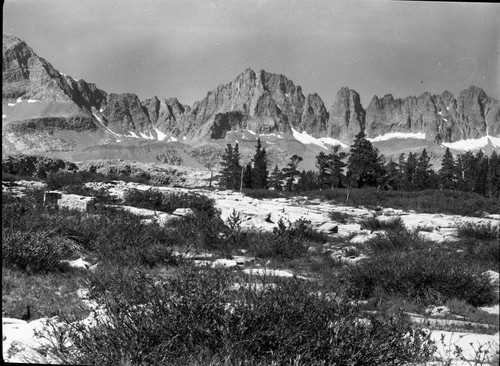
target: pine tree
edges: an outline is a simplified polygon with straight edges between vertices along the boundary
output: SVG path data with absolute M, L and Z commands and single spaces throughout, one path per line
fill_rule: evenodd
M 488 193 L 488 182 L 489 158 L 480 149 L 475 157 L 475 176 L 474 187 L 473 191 L 478 194 L 485 195 Z
M 260 138 L 258 138 L 256 148 L 256 152 L 253 159 L 252 180 L 252 186 L 257 189 L 262 188 L 268 189 L 268 181 L 267 158 L 267 154 L 265 149 L 262 149 Z
M 330 187 L 331 177 L 331 172 L 329 168 L 329 161 L 328 156 L 324 153 L 326 152 L 319 152 L 321 153 L 316 156 L 316 167 L 317 167 L 319 171 L 318 176 L 319 184 L 321 189 L 329 188 Z
M 403 185 L 403 176 L 400 169 L 400 165 L 394 161 L 390 160 L 386 165 L 385 169 L 385 173 L 383 181 L 384 181 L 384 188 L 390 190 L 398 190 L 402 189 Z
M 239 162 L 240 158 L 239 148 L 238 143 L 236 143 L 233 151 L 232 168 L 232 178 L 233 182 L 234 190 L 240 190 L 242 179 L 243 169 Z
M 283 180 L 282 174 L 278 167 L 278 165 L 275 165 L 274 169 L 271 173 L 271 174 L 269 178 L 269 187 L 272 188 L 277 191 L 281 191 L 283 189 L 282 184 L 282 178 Z
M 419 190 L 423 190 L 432 188 L 432 164 L 430 164 L 430 158 L 425 149 L 424 149 L 421 154 L 417 161 L 415 172 L 414 183 L 414 189 Z
M 231 144 L 227 144 L 227 147 L 222 156 L 221 167 L 222 167 L 220 172 L 219 181 L 221 188 L 230 189 L 234 189 L 234 180 L 232 175 L 233 167 L 234 156 L 233 149 Z
M 233 150 L 232 144 L 227 144 L 227 147 L 222 156 L 221 166 L 222 167 L 219 178 L 220 186 L 226 189 L 240 190 L 241 168 L 239 161 L 240 157 L 239 150 L 237 142 Z
M 245 168 L 244 172 L 243 173 L 243 188 L 250 189 L 254 188 L 253 187 L 252 176 L 252 167 L 250 163 L 248 163 Z
M 366 186 L 378 186 L 383 175 L 383 168 L 382 157 L 378 155 L 378 150 L 366 139 L 363 130 L 356 137 L 350 148 L 350 154 L 348 160 L 348 171 L 349 179 L 353 184 L 359 188 Z
M 303 170 L 300 174 L 300 176 L 296 186 L 296 190 L 299 191 L 315 190 L 319 188 L 318 175 L 318 173 L 313 171 L 307 171 Z
M 488 174 L 488 186 L 489 196 L 495 198 L 500 198 L 500 158 L 494 150 L 489 159 Z
M 415 184 L 415 178 L 417 167 L 417 159 L 416 154 L 410 152 L 406 161 L 404 165 L 403 173 L 403 179 L 404 189 L 408 191 L 410 191 L 414 190 Z
M 457 189 L 457 183 L 456 168 L 453 156 L 448 148 L 447 148 L 443 157 L 441 165 L 439 172 L 440 185 L 442 189 Z
M 297 175 L 299 175 L 299 172 L 297 168 L 299 163 L 303 160 L 303 158 L 295 154 L 290 158 L 290 162 L 287 165 L 287 166 L 282 169 L 282 173 L 285 180 L 286 178 L 286 188 L 290 193 L 292 190 L 292 188 L 294 180 Z
M 466 153 L 461 155 L 461 170 L 463 190 L 470 192 L 474 191 L 476 178 L 476 159 L 471 151 L 467 151 Z

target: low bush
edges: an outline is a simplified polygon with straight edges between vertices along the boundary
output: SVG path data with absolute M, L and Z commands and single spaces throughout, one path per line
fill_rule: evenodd
M 428 360 L 433 351 L 433 346 L 422 330 L 413 326 L 408 318 L 401 313 L 370 316 L 366 322 L 360 322 L 358 309 L 343 299 L 331 300 L 325 296 L 312 293 L 310 284 L 305 285 L 298 280 L 277 282 L 276 286 L 260 292 L 243 287 L 238 290 L 232 290 L 236 278 L 233 273 L 220 269 L 182 267 L 177 274 L 161 280 L 133 269 L 117 269 L 110 275 L 95 273 L 92 293 L 107 310 L 107 320 L 98 322 L 97 327 L 89 328 L 73 323 L 60 333 L 62 340 L 69 338 L 75 346 L 74 352 L 66 352 L 64 346 L 51 349 L 68 363 L 111 365 L 123 363 L 142 365 L 165 364 L 193 364 L 194 360 L 202 364 L 216 364 L 222 360 L 222 364 L 232 365 L 253 364 L 257 365 L 286 364 L 302 365 L 357 364 L 383 365 Z
M 53 235 L 49 232 L 24 232 L 8 230 L 2 230 L 2 264 L 10 266 L 14 265 L 30 273 L 45 273 L 58 270 L 62 268 L 61 261 L 63 258 L 64 248 L 61 242 L 61 238 Z
M 124 204 L 128 205 L 171 213 L 179 208 L 190 208 L 195 211 L 207 213 L 210 216 L 214 216 L 217 212 L 215 206 L 215 201 L 206 196 L 194 193 L 163 193 L 156 189 L 150 189 L 145 191 L 133 189 L 129 189 L 124 195 Z
M 363 229 L 375 231 L 382 230 L 400 230 L 404 229 L 404 225 L 400 217 L 395 217 L 388 220 L 380 220 L 375 217 L 373 217 L 366 219 L 362 220 L 360 224 Z
M 384 253 L 408 252 L 414 250 L 432 247 L 432 244 L 422 239 L 419 235 L 417 231 L 409 231 L 404 226 L 397 227 L 388 229 L 385 233 L 367 241 L 366 245 L 371 251 L 373 255 L 378 255 Z
M 460 255 L 469 262 L 469 265 L 479 268 L 483 271 L 489 270 L 493 270 L 500 273 L 500 247 L 498 241 L 493 240 L 491 241 L 483 241 L 476 239 L 463 239 L 454 245 L 461 252 L 457 255 Z
M 65 171 L 60 171 L 53 173 L 48 173 L 46 179 L 48 190 L 65 190 L 71 187 L 81 187 L 88 182 L 101 182 L 108 183 L 112 181 L 121 180 L 126 182 L 130 182 L 146 184 L 150 183 L 148 179 L 144 177 L 136 177 L 128 175 L 119 174 L 110 174 L 106 175 L 101 173 L 97 173 L 89 171 L 75 171 L 71 172 Z
M 343 212 L 331 211 L 328 216 L 332 220 L 344 224 L 348 222 L 351 216 Z
M 250 251 L 256 256 L 262 258 L 270 258 L 293 259 L 302 256 L 308 251 L 305 245 L 307 238 L 313 236 L 310 231 L 308 221 L 301 219 L 293 223 L 289 221 L 286 223 L 281 217 L 272 233 L 253 233 L 247 237 Z
M 488 277 L 469 265 L 468 261 L 461 256 L 436 250 L 432 251 L 425 250 L 400 253 L 392 253 L 382 254 L 353 267 L 346 268 L 344 273 L 347 292 L 352 297 L 366 299 L 375 295 L 377 291 L 382 291 L 388 294 L 414 300 L 426 304 L 438 304 L 451 298 L 461 299 L 474 306 L 482 306 L 492 303 L 496 297 L 494 286 L 490 284 Z
M 475 239 L 488 241 L 491 240 L 500 239 L 500 225 L 494 225 L 490 222 L 484 223 L 476 223 L 468 222 L 463 224 L 458 227 L 458 235 L 460 238 Z

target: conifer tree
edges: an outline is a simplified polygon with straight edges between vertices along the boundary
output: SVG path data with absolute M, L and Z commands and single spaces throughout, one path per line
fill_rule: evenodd
M 485 195 L 488 193 L 488 182 L 489 158 L 480 150 L 476 154 L 475 158 L 474 171 L 474 187 L 473 191 L 478 194 Z
M 303 160 L 303 158 L 295 154 L 290 158 L 290 162 L 282 169 L 283 178 L 286 179 L 286 188 L 290 193 L 292 190 L 292 188 L 294 180 L 297 175 L 299 175 L 299 172 L 297 168 L 299 163 Z
M 384 179 L 383 178 L 384 185 L 383 183 L 385 189 L 394 190 L 400 190 L 403 186 L 403 176 L 402 176 L 399 164 L 391 160 L 386 165 Z
M 252 180 L 252 186 L 257 189 L 262 188 L 268 189 L 268 178 L 267 159 L 267 155 L 266 150 L 262 148 L 260 138 L 258 138 L 256 148 L 256 152 L 253 159 Z
M 495 198 L 500 198 L 500 158 L 494 150 L 489 159 L 488 174 L 488 186 L 489 196 Z
M 442 189 L 457 189 L 457 179 L 456 168 L 453 156 L 448 148 L 447 148 L 443 157 L 441 165 L 439 172 L 440 185 Z
M 245 168 L 245 169 L 243 173 L 243 188 L 250 189 L 254 188 L 253 187 L 252 180 L 252 167 L 250 163 L 248 163 Z
M 269 187 L 272 188 L 277 191 L 281 191 L 283 189 L 282 184 L 282 178 L 283 180 L 282 174 L 278 167 L 278 165 L 275 165 L 274 169 L 271 173 L 269 179 Z
M 243 169 L 239 162 L 240 158 L 239 148 L 238 143 L 236 143 L 233 151 L 232 168 L 232 175 L 234 190 L 240 190 L 241 185 L 242 181 Z
M 378 150 L 366 139 L 363 130 L 356 137 L 350 148 L 350 154 L 348 160 L 348 170 L 349 180 L 354 183 L 354 185 L 360 188 L 364 186 L 377 186 L 379 183 L 383 175 L 383 168 L 382 157 L 378 154 Z
M 404 165 L 404 172 L 403 179 L 404 189 L 408 191 L 414 190 L 415 177 L 416 173 L 417 165 L 417 158 L 415 153 L 410 152 Z
M 319 188 L 318 175 L 318 173 L 313 171 L 307 171 L 303 170 L 300 174 L 299 179 L 296 186 L 296 190 L 299 191 L 315 190 Z
M 425 149 L 424 149 L 421 154 L 417 161 L 416 166 L 414 180 L 413 185 L 415 190 L 423 190 L 432 188 L 432 164 L 430 164 L 430 158 Z
M 232 144 L 227 144 L 227 147 L 222 156 L 221 166 L 221 170 L 219 178 L 220 186 L 227 189 L 239 190 L 240 186 L 241 172 L 241 167 L 239 161 L 240 157 L 239 150 L 237 142 L 233 150 Z
M 232 176 L 234 155 L 233 149 L 231 144 L 227 144 L 226 150 L 224 152 L 222 156 L 220 176 L 219 183 L 221 188 L 230 189 L 234 189 L 234 181 Z

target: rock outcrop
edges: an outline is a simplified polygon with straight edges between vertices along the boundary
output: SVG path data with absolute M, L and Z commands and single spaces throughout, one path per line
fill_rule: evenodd
M 108 94 L 106 101 L 106 106 L 103 111 L 103 118 L 107 125 L 121 131 L 142 131 L 151 129 L 152 125 L 146 108 L 142 106 L 140 101 L 137 95 L 130 93 L 123 94 Z
M 45 59 L 38 57 L 30 47 L 24 41 L 9 35 L 3 35 L 2 77 L 2 98 L 14 100 L 19 98 L 44 102 L 53 102 L 74 103 L 86 112 L 90 112 L 92 106 L 99 109 L 106 96 L 105 92 L 96 88 L 95 84 L 87 83 L 82 80 L 76 81 L 69 76 L 60 73 L 49 63 Z
M 342 87 L 338 92 L 335 100 L 330 112 L 328 124 L 328 136 L 349 143 L 353 141 L 355 136 L 361 131 L 365 129 L 365 111 L 362 106 L 360 101 L 360 97 L 357 92 L 346 87 Z
M 374 137 L 391 132 L 408 132 L 413 133 L 422 132 L 426 134 L 426 139 L 438 142 L 451 142 L 464 139 L 476 139 L 487 135 L 494 136 L 500 136 L 500 126 L 499 105 L 498 101 L 487 96 L 483 89 L 472 86 L 460 93 L 457 99 L 447 90 L 440 95 L 432 95 L 427 92 L 417 97 L 409 97 L 402 99 L 395 99 L 389 94 L 380 99 L 375 95 L 366 110 L 366 133 L 368 137 Z

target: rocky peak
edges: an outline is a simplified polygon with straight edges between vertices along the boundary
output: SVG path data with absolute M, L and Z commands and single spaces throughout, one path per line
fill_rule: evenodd
M 365 111 L 361 104 L 359 95 L 356 91 L 343 86 L 337 93 L 335 100 L 329 112 L 328 131 L 328 135 L 344 142 L 349 143 L 354 140 L 354 136 L 365 129 Z
M 142 131 L 153 127 L 148 115 L 148 109 L 142 105 L 137 95 L 131 93 L 117 94 L 111 94 L 107 95 L 106 106 L 103 111 L 103 116 L 108 125 L 125 132 L 126 131 Z
M 99 108 L 106 96 L 105 92 L 96 88 L 95 84 L 89 84 L 82 80 L 75 81 L 72 77 L 61 74 L 48 62 L 39 56 L 23 41 L 11 35 L 3 35 L 3 42 L 2 75 L 3 83 L 2 97 L 6 99 L 15 99 L 19 98 L 32 99 L 47 102 L 72 102 L 89 114 L 92 107 Z

